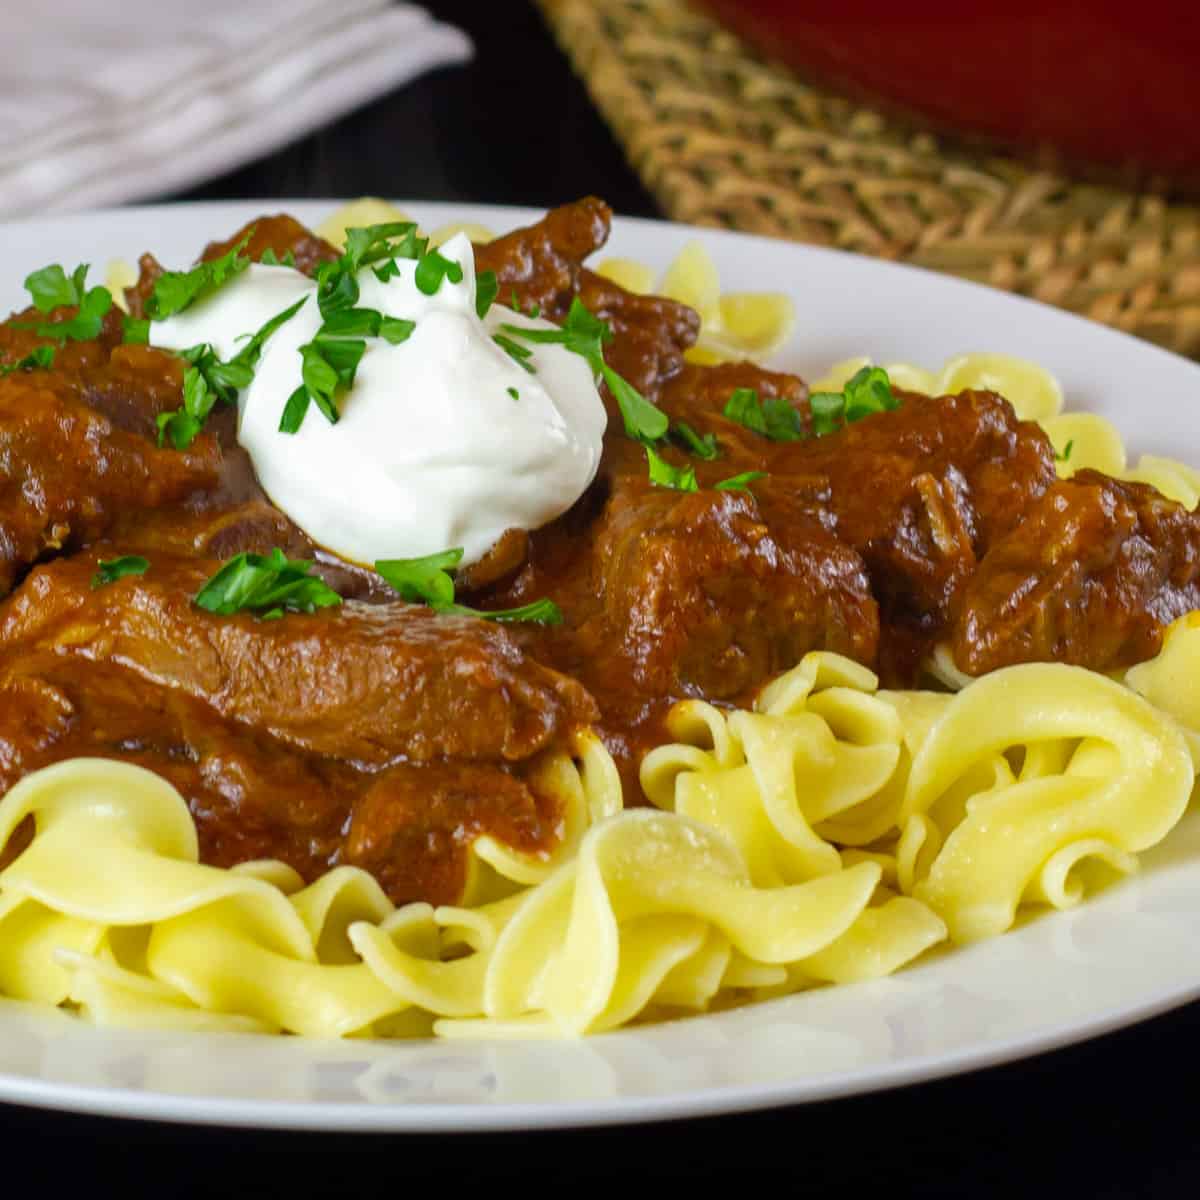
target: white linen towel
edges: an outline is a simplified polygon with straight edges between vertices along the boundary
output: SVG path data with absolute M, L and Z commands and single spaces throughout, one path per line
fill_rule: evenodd
M 460 30 L 436 21 L 420 7 L 383 0 L 128 0 L 101 4 L 91 0 L 51 0 L 44 4 L 9 7 L 5 14 L 4 66 L 0 73 L 0 217 L 81 209 L 146 197 L 195 184 L 259 157 L 435 67 L 469 59 L 472 44 Z

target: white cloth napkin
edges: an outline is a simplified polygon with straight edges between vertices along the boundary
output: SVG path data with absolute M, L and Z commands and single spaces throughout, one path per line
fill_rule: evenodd
M 48 0 L 44 3 L 6 6 L 0 93 L 0 216 L 16 216 L 118 203 L 192 185 L 248 162 L 433 68 L 469 58 L 473 47 L 462 31 L 435 21 L 418 6 L 372 0 Z

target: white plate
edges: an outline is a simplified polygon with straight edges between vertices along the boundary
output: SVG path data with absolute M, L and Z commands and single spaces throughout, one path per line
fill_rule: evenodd
M 1200 816 L 1192 813 L 1161 848 L 1143 855 L 1144 871 L 1076 911 L 1043 916 L 996 940 L 934 956 L 884 981 L 821 990 L 737 1011 L 572 1041 L 469 1043 L 390 1043 L 98 1030 L 62 1014 L 0 1001 L 0 1100 L 104 1114 L 209 1123 L 319 1129 L 445 1131 L 571 1126 L 739 1111 L 862 1092 L 981 1067 L 1094 1036 L 1187 1002 L 1200 994 Z M 1115 419 L 1133 450 L 1173 454 L 1200 464 L 1200 367 L 1136 340 L 1038 304 L 926 272 L 859 257 L 741 235 L 629 220 L 619 222 L 608 250 L 663 266 L 690 237 L 701 236 L 717 261 L 724 289 L 787 290 L 799 308 L 798 332 L 777 362 L 806 374 L 856 353 L 935 366 L 952 354 L 980 348 L 1035 358 L 1059 375 L 1072 408 L 1086 407 Z M 267 202 L 130 209 L 0 227 L 0 304 L 19 306 L 23 275 L 49 262 L 91 261 L 96 278 L 110 257 L 133 258 L 149 247 L 169 266 L 187 265 L 207 240 L 226 236 L 254 215 L 283 208 L 315 224 L 333 205 Z M 474 220 L 502 231 L 537 216 L 529 211 L 413 203 L 408 209 L 429 228 L 452 219 Z

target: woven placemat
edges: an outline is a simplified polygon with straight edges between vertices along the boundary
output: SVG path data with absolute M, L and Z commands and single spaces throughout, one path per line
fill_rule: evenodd
M 1085 184 L 1004 158 L 974 154 L 801 81 L 788 70 L 765 61 L 682 0 L 536 0 L 640 176 L 670 217 L 683 222 L 739 229 L 903 260 L 1038 298 L 1200 358 L 1200 208 L 1150 195 Z

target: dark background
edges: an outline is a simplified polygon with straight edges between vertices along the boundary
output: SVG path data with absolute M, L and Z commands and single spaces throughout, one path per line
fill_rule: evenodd
M 456 1195 L 502 1178 L 543 1194 L 594 1180 L 635 1184 L 646 1178 L 711 1178 L 734 1194 L 756 1184 L 749 1176 L 764 1171 L 784 1173 L 798 1194 L 816 1197 L 865 1193 L 881 1197 L 1166 1197 L 1194 1189 L 1200 1166 L 1191 1089 L 1200 1043 L 1200 1006 L 1195 1005 L 1120 1033 L 1004 1067 L 886 1093 L 738 1117 L 579 1132 L 476 1136 L 330 1135 L 201 1129 L 83 1117 L 0 1106 L 8 1187 L 24 1188 L 22 1167 L 51 1195 L 268 1196 L 424 1195 L 432 1187 Z M 436 73 L 281 152 L 175 198 L 383 196 L 548 206 L 594 191 L 626 215 L 660 215 L 559 54 L 535 10 L 523 0 L 436 0 L 427 7 L 471 32 L 478 51 L 473 64 Z
M 531 0 L 434 0 L 423 7 L 470 33 L 476 48 L 475 62 L 429 75 L 295 145 L 178 197 L 192 199 L 236 199 L 250 197 L 353 197 L 362 195 L 548 207 L 597 192 L 619 213 L 651 217 L 663 215 L 638 180 L 557 47 Z

